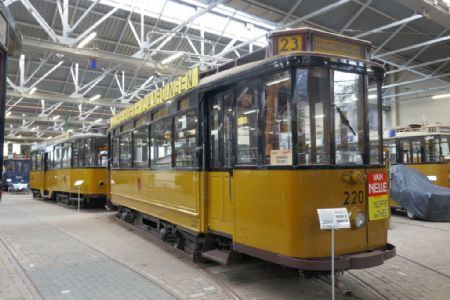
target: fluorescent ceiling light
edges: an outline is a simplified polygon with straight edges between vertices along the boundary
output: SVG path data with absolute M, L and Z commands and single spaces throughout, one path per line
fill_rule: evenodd
M 432 99 L 439 99 L 446 98 L 450 97 L 450 92 L 449 94 L 445 94 L 437 95 L 432 96 Z
M 51 139 L 53 137 L 50 136 L 48 137 L 47 138 L 47 139 Z
M 60 115 L 57 115 L 53 117 L 52 120 L 56 120 L 60 118 Z
M 27 114 L 23 113 L 22 116 L 25 117 L 26 115 Z
M 257 110 L 249 110 L 251 111 L 247 111 L 242 114 L 247 115 L 257 112 Z
M 23 135 L 18 135 L 17 138 L 21 138 L 22 136 Z
M 77 48 L 82 48 L 87 45 L 90 41 L 96 37 L 97 33 L 98 32 L 93 32 L 90 34 L 78 44 Z
M 318 115 L 316 115 L 315 118 L 322 118 L 325 116 L 322 114 Z
M 101 119 L 97 119 L 93 122 L 95 123 L 98 123 L 103 121 L 103 119 L 99 118 Z
M 29 95 L 33 95 L 36 91 L 37 89 L 38 88 L 34 87 L 30 89 L 32 90 L 29 91 Z
M 166 64 L 173 61 L 177 59 L 183 55 L 184 55 L 184 52 L 178 52 L 166 58 L 161 61 L 162 64 Z
M 89 97 L 89 101 L 93 101 L 98 99 L 102 97 L 100 96 L 102 95 L 98 94 L 94 96 L 90 98 Z
M 6 114 L 6 116 L 10 116 L 11 115 L 11 111 L 8 111 Z
M 283 82 L 290 80 L 290 77 L 287 77 L 279 79 L 272 81 L 269 82 L 265 84 L 267 85 L 265 86 L 269 86 L 277 84 Z
M 377 99 L 377 95 L 375 94 L 369 94 L 368 97 L 368 99 Z
M 70 129 L 66 131 L 69 133 L 73 132 L 73 129 Z

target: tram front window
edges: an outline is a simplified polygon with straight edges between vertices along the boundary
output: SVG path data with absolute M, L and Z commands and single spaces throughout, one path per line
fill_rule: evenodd
M 258 85 L 256 81 L 238 87 L 237 92 L 236 118 L 237 126 L 237 164 L 242 165 L 257 165 L 258 161 L 258 117 L 259 113 L 258 106 Z
M 263 115 L 264 161 L 265 164 L 276 165 L 292 165 L 292 148 L 291 109 L 290 105 L 291 93 L 291 78 L 289 70 L 265 78 L 264 83 L 264 108 Z
M 336 150 L 335 155 L 336 164 L 362 164 L 364 155 L 364 125 L 362 93 L 362 75 L 338 71 L 334 71 L 333 85 L 334 99 L 335 139 Z
M 379 119 L 380 114 L 379 109 L 379 100 L 381 97 L 381 82 L 369 79 L 369 91 L 367 99 L 367 115 L 369 127 L 369 137 L 370 151 L 369 155 L 371 164 L 378 164 L 382 163 L 381 146 L 380 142 L 382 141 L 381 136 L 382 136 L 381 131 Z
M 328 102 L 327 89 L 328 91 L 327 70 L 320 68 L 312 68 L 310 69 L 297 69 L 296 76 L 295 95 L 297 103 L 297 120 L 298 142 L 298 161 L 300 165 L 308 164 L 330 164 L 329 124 L 329 115 L 323 107 L 328 107 Z

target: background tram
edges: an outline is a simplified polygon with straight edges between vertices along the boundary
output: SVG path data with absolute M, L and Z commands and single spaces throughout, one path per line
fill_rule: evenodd
M 5 111 L 7 80 L 7 64 L 8 56 L 12 55 L 17 51 L 21 51 L 22 41 L 22 37 L 16 27 L 15 21 L 9 10 L 4 4 L 3 2 L 0 2 L 0 72 L 0 144 L 4 144 Z M 0 166 L 3 166 L 3 147 L 0 147 Z M 0 174 L 0 184 L 4 184 L 3 175 L 3 171 Z M 0 201 L 1 199 L 1 194 L 3 187 L 0 190 Z
M 107 138 L 104 134 L 87 133 L 73 135 L 65 134 L 50 140 L 50 142 L 39 145 L 32 150 L 31 157 L 30 188 L 35 198 L 42 197 L 48 199 L 52 199 L 68 205 L 76 205 L 78 200 L 78 188 L 73 184 L 77 181 L 83 180 L 80 190 L 82 205 L 104 205 L 109 191 L 108 172 L 108 147 Z
M 389 148 L 390 164 L 403 164 L 413 168 L 419 171 L 425 175 L 435 184 L 444 187 L 450 188 L 450 126 L 434 125 L 426 126 L 412 126 L 405 128 L 400 128 L 390 131 L 393 137 L 385 138 L 385 146 Z
M 30 163 L 30 159 L 26 158 L 5 158 L 4 161 L 3 187 L 3 191 L 16 192 L 27 191 L 29 186 Z
M 245 57 L 234 64 L 198 77 L 198 69 L 193 69 L 115 116 L 111 121 L 111 201 L 119 207 L 118 217 L 158 233 L 163 238 L 196 257 L 200 256 L 226 264 L 243 253 L 287 266 L 308 271 L 329 271 L 331 267 L 330 256 L 330 232 L 319 229 L 318 208 L 346 207 L 351 214 L 351 228 L 336 232 L 336 270 L 343 270 L 376 266 L 395 255 L 395 248 L 387 240 L 389 205 L 386 187 L 387 175 L 382 158 L 381 89 L 384 71 L 382 67 L 370 62 L 370 43 L 312 29 L 297 29 L 274 33 L 269 38 L 269 56 L 252 62 Z M 368 96 L 369 88 L 376 92 Z

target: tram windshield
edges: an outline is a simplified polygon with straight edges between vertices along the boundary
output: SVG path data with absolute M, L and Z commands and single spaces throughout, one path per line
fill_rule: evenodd
M 197 104 L 196 93 L 190 94 L 192 106 L 180 108 L 177 98 L 156 110 L 145 113 L 152 118 L 149 125 L 137 125 L 140 119 L 131 120 L 112 131 L 112 168 L 192 168 L 201 167 L 200 152 L 205 154 L 205 168 L 226 169 L 235 167 L 295 167 L 320 165 L 357 166 L 382 164 L 381 92 L 382 76 L 340 70 L 322 66 L 309 67 L 284 68 L 232 84 L 220 87 L 215 91 L 206 91 L 204 98 L 205 110 L 196 110 L 192 105 Z M 197 122 L 197 112 L 205 112 L 201 122 Z M 163 110 L 167 112 L 161 117 L 158 112 Z M 205 132 L 206 136 L 199 138 L 200 132 Z M 196 152 L 196 146 L 203 150 Z

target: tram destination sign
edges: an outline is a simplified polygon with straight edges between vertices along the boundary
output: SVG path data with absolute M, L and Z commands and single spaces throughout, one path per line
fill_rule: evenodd
M 147 95 L 141 100 L 129 106 L 111 118 L 111 127 L 114 127 L 147 111 L 154 107 L 169 101 L 175 97 L 188 91 L 199 85 L 199 68 L 195 67 L 179 77 L 160 88 Z

